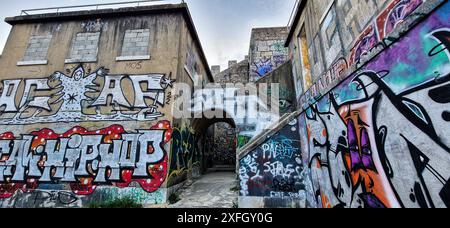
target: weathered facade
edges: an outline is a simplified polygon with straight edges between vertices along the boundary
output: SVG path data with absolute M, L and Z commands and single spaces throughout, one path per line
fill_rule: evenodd
M 284 63 L 288 60 L 288 49 L 284 47 L 284 43 L 287 36 L 288 31 L 288 27 L 277 27 L 273 28 L 256 28 L 252 29 L 250 44 L 249 56 L 250 72 L 250 82 L 255 82 L 262 77 L 271 72 Z
M 290 49 L 290 56 L 294 66 L 293 73 L 296 77 L 297 94 L 299 98 L 298 102 L 304 106 L 310 104 L 315 98 L 324 94 L 339 83 L 346 74 L 359 68 L 370 58 L 374 51 L 381 49 L 396 41 L 389 35 L 411 15 L 419 6 L 426 1 L 420 0 L 395 0 L 371 1 L 363 2 L 356 0 L 341 0 L 335 1 L 327 0 L 325 1 L 301 1 L 300 6 L 288 37 L 286 44 Z
M 35 15 L 20 16 L 5 19 L 13 26 L 0 62 L 1 97 L 0 102 L 0 206 L 5 207 L 81 207 L 97 201 L 105 201 L 119 197 L 132 196 L 139 204 L 154 204 L 165 203 L 172 188 L 200 169 L 202 151 L 195 149 L 201 143 L 191 127 L 191 119 L 177 120 L 172 117 L 172 104 L 175 98 L 174 82 L 187 83 L 194 89 L 195 85 L 214 81 L 204 55 L 186 4 L 180 4 Z
M 450 207 L 450 155 L 448 117 L 447 107 L 450 76 L 450 41 L 450 5 L 448 1 L 428 0 L 355 1 L 351 0 L 323 1 L 304 1 L 300 3 L 286 43 L 290 51 L 298 109 L 270 134 L 240 152 L 241 207 L 314 207 L 333 208 L 337 207 L 356 208 L 411 208 Z M 286 132 L 290 128 L 300 133 Z

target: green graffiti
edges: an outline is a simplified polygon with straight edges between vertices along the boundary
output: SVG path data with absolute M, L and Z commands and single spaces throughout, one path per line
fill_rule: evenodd
M 239 136 L 238 137 L 238 143 L 237 147 L 240 148 L 244 147 L 246 144 L 250 142 L 251 138 L 247 136 L 243 136 L 241 135 Z
M 180 183 L 186 179 L 189 172 L 193 170 L 194 167 L 200 164 L 200 151 L 197 144 L 198 140 L 193 130 L 189 128 L 184 128 L 180 129 L 174 129 L 172 137 L 172 149 L 170 166 L 169 185 L 170 186 Z

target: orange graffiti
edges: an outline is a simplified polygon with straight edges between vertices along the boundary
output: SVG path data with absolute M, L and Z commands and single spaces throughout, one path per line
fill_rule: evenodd
M 352 159 L 350 153 L 345 153 L 345 163 L 346 169 L 350 171 L 353 187 L 356 188 L 359 183 L 363 186 L 366 192 L 371 193 L 377 197 L 385 206 L 390 207 L 390 202 L 385 191 L 382 180 L 377 171 L 375 167 L 356 168 L 352 167 Z M 367 116 L 364 111 L 360 110 L 353 110 L 349 106 L 350 113 L 344 118 L 346 123 L 353 122 L 356 128 L 357 147 L 360 155 L 363 155 L 362 151 L 364 147 L 362 144 L 362 132 L 366 131 L 370 127 L 366 124 L 367 122 Z
M 329 209 L 333 208 L 333 207 L 328 198 L 323 192 L 321 192 L 322 204 L 323 208 L 327 208 Z

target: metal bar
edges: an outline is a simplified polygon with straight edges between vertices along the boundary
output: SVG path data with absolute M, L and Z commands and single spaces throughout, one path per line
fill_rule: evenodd
M 70 6 L 58 7 L 40 8 L 23 10 L 22 12 L 27 15 L 29 15 L 28 13 L 35 11 L 58 10 L 56 11 L 58 12 L 62 9 L 84 8 L 91 7 L 96 7 L 97 10 L 100 6 L 112 6 L 119 5 L 134 4 L 147 3 L 161 1 L 165 1 L 163 0 L 142 0 L 140 1 L 132 1 L 113 3 L 93 4 L 84 5 Z

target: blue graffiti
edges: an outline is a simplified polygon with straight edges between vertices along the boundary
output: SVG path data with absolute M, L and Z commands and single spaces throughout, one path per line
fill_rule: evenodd
M 269 59 L 265 60 L 260 60 L 260 62 L 259 63 L 255 63 L 256 69 L 255 73 L 257 73 L 260 77 L 264 76 L 268 73 L 269 73 L 273 70 L 273 66 L 271 60 Z

